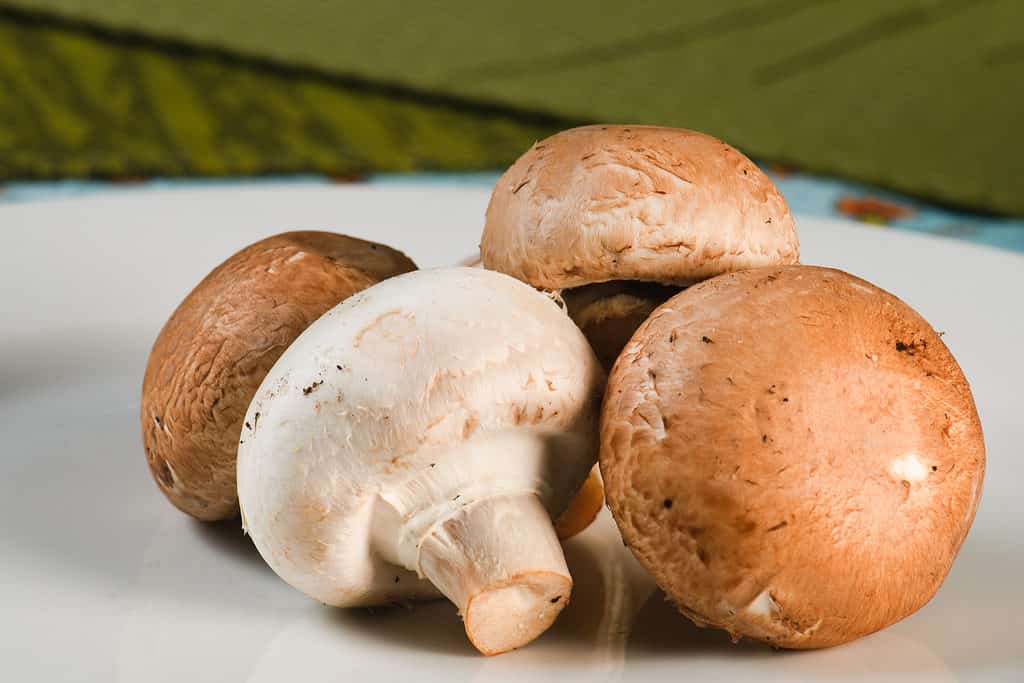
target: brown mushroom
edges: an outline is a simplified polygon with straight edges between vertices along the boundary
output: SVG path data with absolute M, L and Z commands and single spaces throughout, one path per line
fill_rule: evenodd
M 942 583 L 972 523 L 982 487 L 985 459 L 982 431 L 969 386 L 954 357 L 922 316 L 893 295 L 841 271 L 816 267 L 762 268 L 724 275 L 694 286 L 660 306 L 632 337 L 611 372 L 602 418 L 600 462 L 610 508 L 631 551 L 687 617 L 698 623 L 788 648 L 815 648 L 840 644 L 893 624 L 926 604 Z
M 177 508 L 201 520 L 227 519 L 238 515 L 235 462 L 238 444 L 259 429 L 258 414 L 243 425 L 246 409 L 267 372 L 291 342 L 317 318 L 345 298 L 384 279 L 415 269 L 415 264 L 402 253 L 383 245 L 331 233 L 307 231 L 284 233 L 256 242 L 228 258 L 199 283 L 177 308 L 159 334 L 149 357 L 142 392 L 141 421 L 146 458 L 158 487 Z
M 591 342 L 599 358 L 609 367 L 638 324 L 657 306 L 684 286 L 723 273 L 752 267 L 798 263 L 799 251 L 794 223 L 785 202 L 770 179 L 739 151 L 712 137 L 692 131 L 662 127 L 605 125 L 568 129 L 534 145 L 497 182 L 488 209 L 481 245 L 482 262 L 487 268 L 504 272 L 541 289 L 560 290 L 569 312 Z

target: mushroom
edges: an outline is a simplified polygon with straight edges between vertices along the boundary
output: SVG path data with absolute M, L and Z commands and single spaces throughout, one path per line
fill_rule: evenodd
M 572 318 L 580 325 L 607 369 L 635 329 L 655 307 L 687 285 L 722 273 L 760 266 L 797 263 L 799 252 L 795 226 L 785 202 L 770 179 L 740 152 L 715 138 L 692 131 L 662 127 L 605 125 L 568 129 L 534 145 L 498 180 L 489 204 L 480 248 L 484 267 L 506 273 L 536 287 L 561 292 Z
M 605 375 L 580 331 L 549 297 L 507 276 L 481 269 L 454 268 L 416 272 L 390 279 L 346 300 L 309 327 L 281 357 L 259 388 L 245 419 L 255 426 L 238 451 L 238 490 L 245 527 L 268 564 L 288 583 L 321 602 L 336 606 L 369 606 L 444 594 L 458 607 L 471 643 L 484 654 L 496 654 L 524 645 L 545 631 L 568 601 L 572 583 L 552 523 L 584 481 L 597 457 L 597 416 Z
M 630 340 L 611 372 L 602 416 L 600 464 L 610 508 L 629 548 L 686 617 L 697 623 L 787 648 L 816 648 L 840 644 L 887 627 L 925 605 L 939 588 L 967 534 L 980 499 L 985 461 L 982 431 L 968 382 L 941 338 L 918 313 L 890 293 L 844 272 L 820 267 L 790 266 L 726 274 L 689 288 L 656 309 Z
M 265 374 L 289 344 L 312 322 L 341 300 L 385 278 L 415 269 L 415 264 L 401 253 L 386 246 L 337 234 L 310 231 L 284 233 L 256 242 L 228 258 L 192 290 L 167 321 L 152 348 L 145 374 L 141 404 L 141 425 L 146 458 L 158 487 L 177 508 L 201 520 L 222 520 L 239 515 L 235 479 L 237 446 L 257 428 L 259 415 L 244 421 L 242 417 Z

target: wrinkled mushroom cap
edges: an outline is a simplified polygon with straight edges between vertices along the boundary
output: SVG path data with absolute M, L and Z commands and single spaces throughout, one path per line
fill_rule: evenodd
M 488 207 L 480 254 L 486 268 L 504 272 L 539 288 L 560 289 L 613 280 L 634 280 L 684 285 L 726 272 L 759 266 L 797 263 L 799 254 L 795 227 L 786 203 L 770 179 L 739 151 L 713 137 L 687 130 L 650 126 L 590 126 L 563 131 L 534 145 L 498 180 Z
M 629 547 L 683 613 L 695 621 L 784 647 L 813 648 L 843 643 L 896 622 L 923 606 L 941 585 L 971 525 L 980 496 L 985 459 L 981 428 L 970 389 L 955 359 L 929 324 L 897 297 L 837 269 L 794 266 L 723 275 L 690 288 L 659 307 L 629 341 L 610 376 L 602 418 L 601 468 L 610 507 Z
M 143 384 L 141 422 L 146 457 L 157 485 L 175 506 L 196 518 L 213 521 L 238 515 L 235 463 L 245 410 L 265 374 L 288 346 L 312 321 L 343 299 L 387 277 L 415 269 L 415 264 L 400 252 L 382 245 L 332 233 L 307 231 L 280 234 L 252 244 L 220 264 L 179 305 L 161 331 L 150 354 Z

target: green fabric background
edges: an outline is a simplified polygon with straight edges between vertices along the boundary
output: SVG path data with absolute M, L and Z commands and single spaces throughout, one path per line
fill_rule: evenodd
M 348 178 L 372 171 L 494 168 L 515 158 L 527 145 L 557 129 L 560 125 L 501 113 L 474 110 L 362 88 L 344 87 L 317 75 L 286 72 L 199 52 L 170 51 L 132 42 L 113 42 L 45 22 L 12 21 L 0 15 L 0 180 L 63 177 L 105 177 L 127 179 L 150 175 L 237 175 L 315 171 Z
M 536 138 L 575 122 L 606 121 L 679 125 L 717 134 L 757 158 L 864 181 L 956 205 L 1024 215 L 1024 4 L 1016 0 L 921 0 L 842 2 L 833 0 L 645 1 L 627 3 L 521 0 L 515 3 L 468 2 L 328 1 L 267 2 L 175 0 L 155 4 L 118 0 L 0 0 L 0 4 L 45 12 L 32 21 L 20 11 L 0 14 L 0 171 L 3 175 L 272 172 L 311 169 L 333 173 L 421 168 L 480 168 L 507 163 Z M 76 21 L 112 30 L 99 35 L 81 33 Z M 152 39 L 124 41 L 122 31 Z M 180 45 L 204 47 L 192 53 Z

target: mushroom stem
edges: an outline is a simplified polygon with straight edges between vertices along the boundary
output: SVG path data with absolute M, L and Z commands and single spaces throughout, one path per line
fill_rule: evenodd
M 434 524 L 420 545 L 419 571 L 457 606 L 463 616 L 467 635 L 476 648 L 486 655 L 497 654 L 526 645 L 548 628 L 568 601 L 572 583 L 549 513 L 535 493 L 496 496 L 473 502 Z
M 374 546 L 383 559 L 426 578 L 458 607 L 470 640 L 484 654 L 497 654 L 526 645 L 548 628 L 568 601 L 572 583 L 552 520 L 561 513 L 565 502 L 579 489 L 591 465 L 595 448 L 589 433 L 578 434 L 531 427 L 518 427 L 476 437 L 457 445 L 444 444 L 426 456 L 429 465 L 379 493 L 371 532 Z
M 616 280 L 561 290 L 560 294 L 570 317 L 584 333 L 605 369 L 609 370 L 632 335 L 653 310 L 680 291 L 680 287 L 647 282 L 620 281 Z

